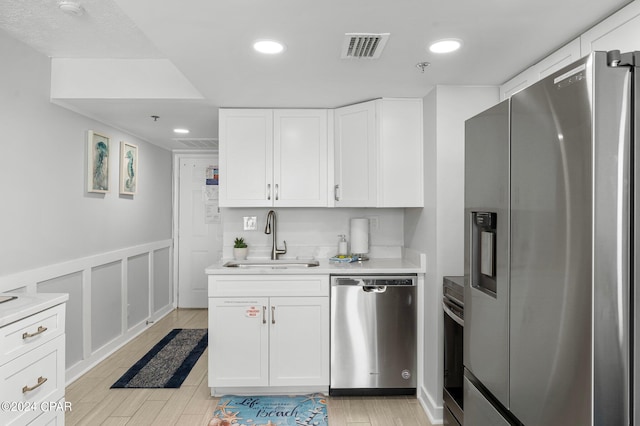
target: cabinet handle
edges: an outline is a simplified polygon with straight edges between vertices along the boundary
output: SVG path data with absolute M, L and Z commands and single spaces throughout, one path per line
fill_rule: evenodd
M 271 200 L 271 184 L 267 184 L 267 200 Z
M 26 393 L 34 390 L 43 385 L 48 379 L 41 376 L 37 379 L 37 384 L 31 387 L 28 386 L 24 386 L 22 389 L 22 393 Z
M 32 333 L 26 333 L 28 332 L 23 333 L 22 338 L 25 339 L 29 338 L 34 337 L 47 331 L 47 327 L 41 326 L 39 326 L 36 332 Z
M 266 324 L 267 320 L 266 319 L 266 306 L 263 305 L 263 324 Z
M 337 183 L 334 187 L 334 197 L 335 201 L 340 201 L 338 194 L 339 186 Z
M 276 324 L 275 315 L 275 306 L 272 306 L 271 309 L 272 324 Z
M 279 198 L 279 185 L 277 184 L 275 184 L 275 200 L 278 200 Z

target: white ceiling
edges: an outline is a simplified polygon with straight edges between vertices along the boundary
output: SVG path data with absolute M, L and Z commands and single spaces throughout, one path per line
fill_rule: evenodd
M 63 99 L 63 105 L 168 149 L 206 146 L 217 138 L 217 107 L 335 107 L 378 97 L 423 97 L 436 85 L 498 85 L 576 37 L 587 29 L 630 2 L 626 0 L 483 0 L 327 0 L 316 2 L 300 0 L 184 0 L 176 2 L 152 0 L 77 0 L 86 12 L 80 17 L 66 15 L 57 8 L 58 0 L 0 0 L 0 29 L 52 58 L 169 59 L 201 95 L 203 99 Z M 344 35 L 355 32 L 391 34 L 380 59 L 339 59 Z M 464 40 L 463 48 L 455 54 L 434 55 L 425 49 L 429 43 L 447 36 Z M 281 40 L 287 47 L 283 55 L 263 56 L 252 51 L 252 41 L 265 38 Z M 191 130 L 186 143 L 177 142 L 171 128 L 183 125 Z M 415 65 L 423 60 L 432 64 L 422 73 Z M 155 123 L 151 115 L 161 116 Z

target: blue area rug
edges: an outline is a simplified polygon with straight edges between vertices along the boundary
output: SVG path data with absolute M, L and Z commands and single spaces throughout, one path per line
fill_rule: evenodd
M 297 396 L 249 396 L 225 395 L 221 397 L 209 426 L 328 426 L 327 402 L 325 396 L 320 394 Z
M 179 388 L 201 355 L 207 347 L 208 341 L 207 329 L 174 329 L 169 333 L 110 387 L 113 388 Z

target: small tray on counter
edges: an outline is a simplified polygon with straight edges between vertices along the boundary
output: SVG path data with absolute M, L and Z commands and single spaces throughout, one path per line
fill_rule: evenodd
M 336 255 L 328 259 L 332 263 L 345 263 L 356 262 L 360 259 L 356 256 L 354 255 Z

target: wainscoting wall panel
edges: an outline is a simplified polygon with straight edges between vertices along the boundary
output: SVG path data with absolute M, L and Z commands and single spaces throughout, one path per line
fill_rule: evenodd
M 37 283 L 37 292 L 42 293 L 67 293 L 69 298 L 66 304 L 66 315 L 65 322 L 66 344 L 65 360 L 67 368 L 79 362 L 84 358 L 83 341 L 83 323 L 82 272 L 77 272 Z
M 150 307 L 150 276 L 149 253 L 140 255 L 129 258 L 127 264 L 127 330 L 144 321 L 149 318 Z
M 90 307 L 91 317 L 91 352 L 93 353 L 120 335 L 122 331 L 122 324 L 123 300 L 124 294 L 122 290 L 122 267 L 123 261 L 118 261 L 96 267 L 91 269 L 91 303 Z
M 175 305 L 173 284 L 173 268 L 172 251 L 170 247 L 155 250 L 153 253 L 153 286 L 151 287 L 153 291 L 152 296 L 154 311 L 155 312 L 162 307 L 172 303 Z M 170 275 L 167 271 L 171 271 Z
M 66 311 L 66 380 L 69 384 L 146 329 L 150 323 L 159 320 L 175 308 L 172 259 L 173 255 L 172 240 L 169 239 L 90 256 L 5 276 L 0 276 L 0 292 L 28 293 L 35 292 L 69 294 Z

